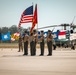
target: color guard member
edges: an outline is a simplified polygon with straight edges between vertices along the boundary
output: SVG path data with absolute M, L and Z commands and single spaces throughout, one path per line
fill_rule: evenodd
M 40 46 L 41 52 L 40 56 L 43 56 L 44 54 L 44 31 L 41 31 L 40 37 L 39 42 L 40 40 Z
M 27 31 L 25 31 L 23 39 L 24 45 L 24 54 L 22 55 L 28 55 L 28 43 L 29 37 L 27 33 Z
M 48 53 L 47 57 L 48 56 L 52 56 L 52 38 L 53 40 L 52 32 L 49 30 L 48 29 L 47 41 Z

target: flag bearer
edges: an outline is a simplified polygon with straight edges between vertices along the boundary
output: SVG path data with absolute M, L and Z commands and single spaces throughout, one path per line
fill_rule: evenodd
M 27 31 L 25 31 L 23 39 L 24 45 L 24 54 L 22 55 L 28 55 L 28 43 L 29 37 L 27 33 Z
M 35 55 L 34 52 L 35 45 L 33 33 L 31 33 L 29 38 L 30 42 L 30 52 L 31 56 L 34 56 Z
M 34 41 L 35 45 L 33 45 L 34 47 L 34 55 L 36 55 L 36 46 L 38 39 L 37 33 L 36 30 L 33 30 Z

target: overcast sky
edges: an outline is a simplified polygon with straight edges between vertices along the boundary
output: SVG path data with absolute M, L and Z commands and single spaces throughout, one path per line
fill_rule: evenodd
M 0 27 L 5 27 L 3 26 L 9 27 L 13 25 L 18 25 L 22 12 L 27 8 L 33 4 L 35 7 L 36 2 L 37 3 L 38 9 L 38 25 L 39 29 L 41 27 L 53 25 L 59 25 L 65 23 L 69 23 L 69 25 L 72 21 L 74 17 L 75 15 L 76 17 L 76 0 L 0 0 Z M 22 25 L 22 27 L 27 28 L 27 27 L 31 27 L 32 24 L 30 23 L 26 24 L 28 23 L 26 23 Z M 74 21 L 74 24 L 76 24 L 76 18 Z

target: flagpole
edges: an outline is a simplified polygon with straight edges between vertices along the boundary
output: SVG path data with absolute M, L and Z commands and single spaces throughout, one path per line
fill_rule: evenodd
M 36 28 L 36 31 L 38 31 L 38 26 L 37 17 L 37 5 L 36 3 L 35 8 L 32 21 L 32 26 L 30 31 L 31 33 L 35 26 Z M 37 26 L 36 26 L 36 25 L 37 25 Z
M 37 19 L 36 18 L 37 22 L 36 20 L 37 31 L 37 35 L 38 33 L 38 14 L 37 7 L 37 3 L 35 6 L 36 15 Z
M 37 34 L 38 32 L 38 10 L 37 12 Z M 36 3 L 36 5 L 37 5 L 37 4 Z
M 39 9 L 37 7 L 37 3 L 35 7 L 37 8 L 35 8 L 36 12 L 37 22 L 37 42 L 38 40 L 38 13 L 37 9 Z
M 34 3 L 32 1 L 33 11 L 33 15 L 32 15 L 34 18 Z M 32 24 L 33 26 L 33 17 L 32 19 Z M 31 30 L 30 28 L 30 32 L 31 31 L 30 34 L 31 34 L 32 31 Z M 30 27 L 32 28 L 32 26 Z

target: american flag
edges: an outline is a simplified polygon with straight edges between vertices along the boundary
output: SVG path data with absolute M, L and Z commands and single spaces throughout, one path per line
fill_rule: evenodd
M 26 10 L 25 9 L 21 16 L 20 22 L 19 23 L 18 28 L 20 28 L 22 23 L 27 23 L 32 22 L 33 18 L 33 6 L 28 7 Z

